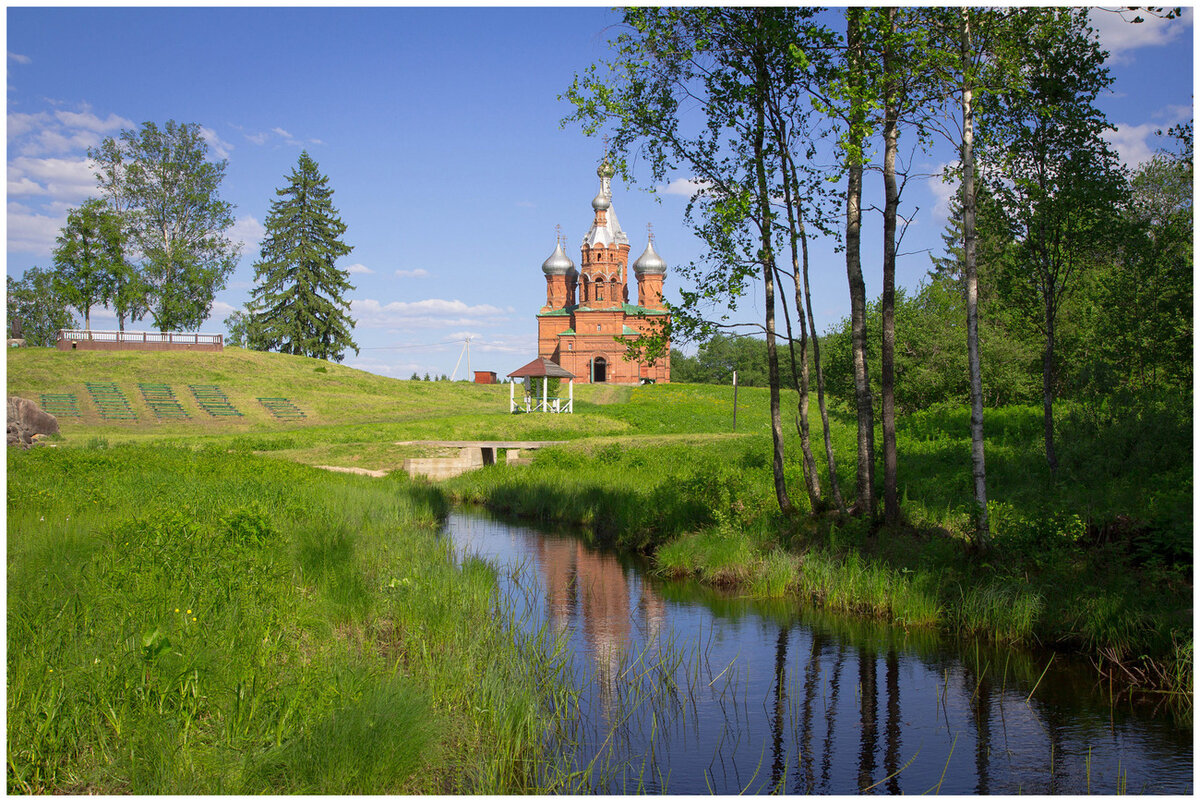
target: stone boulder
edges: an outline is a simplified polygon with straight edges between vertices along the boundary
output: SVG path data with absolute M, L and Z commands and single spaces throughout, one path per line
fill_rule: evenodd
M 36 402 L 20 397 L 9 397 L 7 408 L 7 445 L 28 448 L 40 437 L 59 433 L 58 421 L 55 416 L 44 411 Z

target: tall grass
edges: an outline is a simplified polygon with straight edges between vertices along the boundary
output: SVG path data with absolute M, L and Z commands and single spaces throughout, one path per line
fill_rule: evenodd
M 523 517 L 581 526 L 593 539 L 650 552 L 660 574 L 738 588 L 757 596 L 799 595 L 829 609 L 880 618 L 910 627 L 935 627 L 1009 643 L 1046 643 L 1080 650 L 1112 664 L 1149 659 L 1149 673 L 1165 676 L 1186 663 L 1172 657 L 1192 636 L 1180 601 L 1191 593 L 1181 567 L 1138 565 L 1138 552 L 1122 551 L 1118 542 L 1095 547 L 1095 528 L 1074 508 L 1057 503 L 1052 482 L 1042 487 L 1035 446 L 1017 446 L 1039 430 L 1035 409 L 994 410 L 997 493 L 989 507 L 995 544 L 989 555 L 973 556 L 968 550 L 970 524 L 967 450 L 958 410 L 941 409 L 910 416 L 904 432 L 909 469 L 904 504 L 908 525 L 878 530 L 868 520 L 800 515 L 788 520 L 779 515 L 772 488 L 768 438 L 758 435 L 582 442 L 537 452 L 531 466 L 515 469 L 499 466 L 466 474 L 444 484 L 451 498 Z M 791 487 L 800 490 L 798 471 L 791 470 Z M 1161 579 L 1146 586 L 1147 569 Z M 806 497 L 792 495 L 803 510 Z M 943 478 L 959 477 L 964 487 Z
M 439 494 L 401 479 L 368 480 L 223 450 L 125 447 L 92 450 L 42 449 L 8 456 L 8 789 L 13 792 L 198 793 L 295 793 L 514 792 L 531 790 L 551 697 L 563 680 L 539 653 L 514 644 L 495 596 L 495 578 L 482 563 L 458 566 L 436 526 L 445 506 Z

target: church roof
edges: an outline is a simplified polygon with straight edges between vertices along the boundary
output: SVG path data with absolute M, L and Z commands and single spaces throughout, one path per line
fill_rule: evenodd
M 634 271 L 636 275 L 665 275 L 667 267 L 665 261 L 656 253 L 652 237 L 648 242 L 645 252 L 639 257 L 634 266 Z
M 625 314 L 634 316 L 651 315 L 665 315 L 669 314 L 667 310 L 663 309 L 653 309 L 638 305 L 623 303 L 622 308 Z
M 627 236 L 620 226 L 612 204 L 611 178 L 612 172 L 606 160 L 598 172 L 601 183 L 600 191 L 593 203 L 593 208 L 597 210 L 606 209 L 606 220 L 603 226 L 598 225 L 594 220 L 583 241 L 584 246 L 591 248 L 598 246 L 611 247 L 615 245 L 628 245 L 629 241 Z
M 555 251 L 542 265 L 543 272 L 547 275 L 565 275 L 575 268 L 573 263 L 563 250 L 561 242 L 557 242 Z
M 540 357 L 507 375 L 512 378 L 535 377 L 566 378 L 571 379 L 576 378 L 573 374 L 563 368 L 556 363 L 544 357 Z

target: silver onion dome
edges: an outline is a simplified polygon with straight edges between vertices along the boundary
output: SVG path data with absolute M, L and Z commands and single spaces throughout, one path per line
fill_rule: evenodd
M 542 265 L 543 272 L 547 275 L 565 275 L 571 272 L 575 266 L 571 259 L 567 256 L 563 250 L 561 242 L 558 242 L 554 252 Z
M 607 154 L 597 169 L 597 175 L 602 178 L 612 178 L 615 174 L 615 169 L 609 161 L 607 156 Z
M 657 253 L 654 248 L 653 238 L 648 243 L 645 251 L 637 260 L 634 265 L 634 271 L 636 275 L 665 275 L 667 267 L 666 263 Z
M 607 197 L 603 187 L 593 200 L 591 205 L 594 210 L 604 210 L 606 211 L 611 208 L 611 200 Z

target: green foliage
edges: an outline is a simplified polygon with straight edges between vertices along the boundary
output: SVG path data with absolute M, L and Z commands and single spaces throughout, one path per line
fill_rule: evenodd
M 541 699 L 562 689 L 560 667 L 546 661 L 547 643 L 513 643 L 509 614 L 494 608 L 495 575 L 473 564 L 458 568 L 436 525 L 446 508 L 439 495 L 402 479 L 366 480 L 226 450 L 157 446 L 41 449 L 8 455 L 7 709 L 8 791 L 15 793 L 81 792 L 154 794 L 281 793 L 517 793 L 535 790 L 525 769 L 541 753 Z
M 121 290 L 130 282 L 133 272 L 125 257 L 125 236 L 120 218 L 103 201 L 92 199 L 68 213 L 67 222 L 57 239 L 57 246 L 54 251 L 55 285 L 62 297 L 78 310 L 84 319 L 85 328 L 90 329 L 90 308 L 98 303 L 117 302 L 122 300 Z
M 76 321 L 70 310 L 70 302 L 61 292 L 53 272 L 34 267 L 27 270 L 20 279 L 15 280 L 10 276 L 6 277 L 6 307 L 10 336 L 17 336 L 13 330 L 19 321 L 20 331 L 19 337 L 25 339 L 28 346 L 53 347 L 57 340 L 57 332 L 61 329 L 75 328 Z
M 897 412 L 905 415 L 939 404 L 968 403 L 970 396 L 966 346 L 966 302 L 951 278 L 938 276 L 922 284 L 913 295 L 898 288 L 895 300 L 896 337 L 895 360 L 895 391 Z M 1015 336 L 1005 317 L 985 308 L 980 327 L 981 359 L 988 369 L 982 374 L 985 405 L 995 407 L 1036 400 L 1039 389 L 1038 346 L 1027 337 Z M 822 345 L 828 391 L 841 399 L 853 399 L 852 332 L 848 317 L 826 335 Z M 868 341 L 867 352 L 873 383 L 879 381 L 879 341 L 874 337 Z M 878 299 L 867 307 L 867 326 L 876 331 L 882 314 Z
M 700 344 L 695 357 L 688 357 L 677 354 L 672 356 L 672 378 L 679 383 L 732 384 L 732 372 L 737 371 L 739 386 L 767 386 L 767 356 L 765 343 L 761 338 L 733 336 L 717 333 Z
M 252 303 L 247 300 L 242 310 L 235 310 L 223 321 L 227 332 L 224 339 L 224 345 L 255 350 L 254 344 L 260 342 L 260 337 Z
M 1189 390 L 1192 384 L 1193 306 L 1193 261 L 1192 166 L 1190 156 L 1160 153 L 1133 173 L 1131 202 L 1124 211 L 1123 242 L 1113 255 L 1105 261 L 1091 296 L 1095 309 L 1087 343 L 1087 359 L 1069 389 L 1079 388 L 1081 397 L 1113 394 L 1114 390 L 1136 393 Z
M 148 121 L 137 130 L 123 130 L 116 139 L 109 137 L 87 153 L 96 166 L 98 182 L 109 206 L 122 217 L 131 245 L 141 257 L 140 281 L 145 290 L 145 305 L 159 330 L 197 329 L 209 315 L 215 293 L 221 290 L 238 262 L 238 247 L 224 235 L 233 224 L 233 206 L 218 196 L 227 163 L 223 160 L 212 162 L 199 124 L 171 121 L 161 127 Z M 132 310 L 144 305 L 130 300 Z
M 355 323 L 349 316 L 349 303 L 344 296 L 353 289 L 346 272 L 336 267 L 336 260 L 353 250 L 341 240 L 347 228 L 331 203 L 333 191 L 307 152 L 301 153 L 297 167 L 292 170 L 286 187 L 277 190 L 265 223 L 266 234 L 255 270 L 256 285 L 246 311 L 248 318 L 241 330 L 249 347 L 341 361 L 347 349 L 359 350 L 350 335 Z
M 351 699 L 305 733 L 267 752 L 255 761 L 249 772 L 251 789 L 262 793 L 319 794 L 371 794 L 383 788 L 401 789 L 419 767 L 424 751 L 435 738 L 427 702 L 402 680 L 393 679 L 387 683 L 368 689 L 361 697 Z

